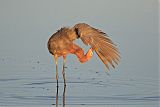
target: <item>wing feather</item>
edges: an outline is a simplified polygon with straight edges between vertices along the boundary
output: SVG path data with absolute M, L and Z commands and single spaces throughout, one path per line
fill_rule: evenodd
M 96 53 L 109 70 L 110 70 L 109 65 L 110 64 L 114 69 L 115 67 L 115 63 L 117 66 L 119 62 L 121 57 L 120 58 L 120 53 L 117 47 L 116 47 L 117 45 L 113 43 L 113 42 L 106 33 L 105 33 L 98 29 L 96 29 L 92 27 L 87 24 L 83 23 L 79 23 L 74 26 L 74 29 L 76 29 L 78 33 L 77 33 L 79 37 L 80 37 L 84 44 L 89 45 L 94 49 Z

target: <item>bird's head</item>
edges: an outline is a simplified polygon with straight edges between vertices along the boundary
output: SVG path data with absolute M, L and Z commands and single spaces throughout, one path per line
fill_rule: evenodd
M 90 48 L 87 53 L 87 59 L 90 59 L 93 55 L 93 50 L 94 49 Z

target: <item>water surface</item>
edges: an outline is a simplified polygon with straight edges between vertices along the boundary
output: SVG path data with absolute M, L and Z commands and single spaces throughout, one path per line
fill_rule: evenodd
M 160 97 L 158 94 L 158 82 L 156 78 L 155 79 L 131 78 L 133 77 L 128 78 L 124 75 L 116 75 L 116 73 L 108 75 L 104 72 L 102 72 L 95 68 L 94 69 L 90 68 L 86 69 L 82 68 L 83 65 L 77 65 L 77 67 L 69 66 L 66 68 L 67 82 L 65 98 L 66 107 L 125 107 L 158 107 L 158 102 L 160 101 Z M 55 107 L 56 101 L 56 93 L 57 91 L 54 68 L 51 64 L 45 64 L 40 62 L 34 61 L 19 63 L 12 63 L 12 60 L 5 62 L 1 61 L 0 84 L 0 107 L 20 107 L 24 106 L 29 107 Z M 60 107 L 63 105 L 63 93 L 64 89 L 62 76 L 59 70 L 59 79 L 58 102 Z

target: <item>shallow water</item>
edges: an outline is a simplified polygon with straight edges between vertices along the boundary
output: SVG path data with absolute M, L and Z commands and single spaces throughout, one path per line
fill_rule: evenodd
M 100 72 L 96 69 L 89 69 L 85 70 L 82 66 L 72 67 L 74 66 L 69 66 L 66 70 L 67 79 L 67 83 L 65 95 L 65 107 L 158 107 L 158 102 L 160 101 L 160 97 L 158 94 L 158 83 L 157 79 L 129 78 L 125 78 L 125 75 L 118 75 L 114 76 L 110 75 L 106 75 L 104 72 Z M 56 107 L 56 95 L 57 89 L 56 85 L 54 67 L 50 64 L 43 64 L 40 62 L 30 62 L 16 63 L 12 63 L 12 61 L 4 62 L 4 60 L 1 60 L 0 85 L 0 107 L 25 107 L 23 106 L 30 107 Z M 62 76 L 60 71 L 59 80 L 58 97 L 58 101 L 59 107 L 63 106 L 63 93 L 64 89 Z M 117 73 L 113 74 L 114 75 Z

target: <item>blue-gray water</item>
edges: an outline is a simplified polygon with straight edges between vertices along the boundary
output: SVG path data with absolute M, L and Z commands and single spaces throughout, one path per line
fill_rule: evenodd
M 122 75 L 119 75 L 118 71 L 109 73 L 109 75 L 103 72 L 104 68 L 100 69 L 92 66 L 90 63 L 86 63 L 87 67 L 83 64 L 82 65 L 77 62 L 73 65 L 67 64 L 66 73 L 67 77 L 66 96 L 66 107 L 126 107 L 158 107 L 158 102 L 160 101 L 160 97 L 158 94 L 158 83 L 157 78 L 148 79 L 142 78 L 128 77 L 122 73 Z M 1 65 L 0 84 L 0 107 L 20 107 L 24 106 L 29 107 L 55 107 L 56 99 L 56 91 L 55 68 L 52 63 L 50 64 L 34 60 L 28 61 L 23 61 L 19 63 L 13 58 L 1 58 L 0 61 Z M 62 106 L 63 94 L 63 80 L 61 74 L 60 67 L 59 69 L 59 77 L 60 81 L 59 90 L 59 98 L 58 102 L 60 107 Z

